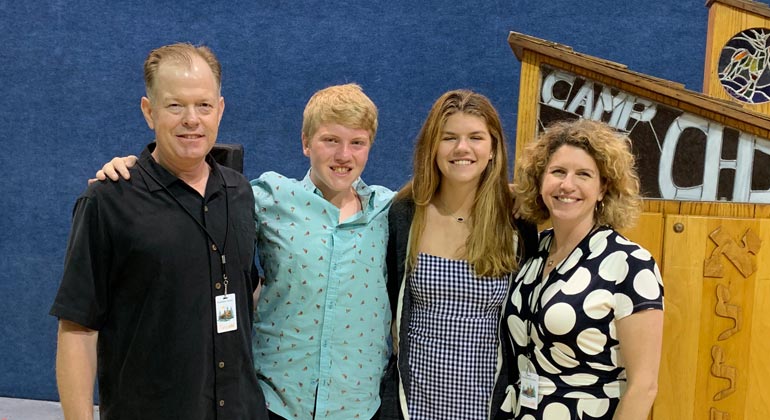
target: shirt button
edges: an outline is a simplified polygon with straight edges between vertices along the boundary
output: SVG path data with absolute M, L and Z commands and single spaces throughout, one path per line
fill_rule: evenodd
M 217 284 L 216 282 L 214 286 L 215 288 L 215 289 L 219 290 L 221 287 L 221 283 L 217 282 Z
M 224 406 L 225 402 L 224 400 L 220 400 L 219 402 L 219 406 L 222 407 Z
M 217 248 L 215 244 L 212 244 L 211 247 L 212 251 L 217 251 Z
M 224 368 L 225 364 L 223 361 L 221 361 L 218 363 L 218 367 L 220 368 Z
M 208 212 L 208 208 L 205 204 L 204 207 L 204 212 Z

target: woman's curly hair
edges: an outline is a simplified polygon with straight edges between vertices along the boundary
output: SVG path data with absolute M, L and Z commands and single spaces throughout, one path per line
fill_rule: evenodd
M 536 223 L 541 223 L 549 219 L 550 214 L 541 197 L 540 190 L 543 174 L 552 156 L 561 146 L 570 145 L 586 151 L 595 161 L 600 174 L 600 180 L 606 191 L 601 202 L 597 206 L 594 217 L 597 224 L 610 226 L 616 229 L 631 227 L 635 224 L 641 211 L 640 182 L 635 167 L 635 159 L 630 150 L 631 140 L 604 123 L 582 119 L 571 121 L 560 121 L 549 126 L 536 140 L 527 145 L 522 156 L 518 160 L 519 165 L 515 175 L 515 184 L 516 200 L 520 202 L 520 213 L 526 218 Z

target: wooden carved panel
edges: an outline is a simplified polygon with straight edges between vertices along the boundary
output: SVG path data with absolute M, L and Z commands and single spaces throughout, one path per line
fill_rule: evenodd
M 745 278 L 748 277 L 756 271 L 756 262 L 749 254 L 757 254 L 761 245 L 761 241 L 758 235 L 748 228 L 742 239 L 743 246 L 738 245 L 736 241 L 728 234 L 722 231 L 720 226 L 708 235 L 717 246 L 710 257 L 706 259 L 704 266 L 704 277 L 720 278 L 724 277 L 724 268 L 722 264 L 721 255 L 725 255 L 741 273 Z
M 713 345 L 711 351 L 712 362 L 711 369 L 711 374 L 715 377 L 728 380 L 729 384 L 728 387 L 723 389 L 713 396 L 713 400 L 718 401 L 723 399 L 735 392 L 735 385 L 737 377 L 737 370 L 735 367 L 723 364 L 725 356 L 723 348 L 717 345 Z
M 711 406 L 710 410 L 710 414 L 709 419 L 712 420 L 730 420 L 730 416 L 729 413 L 721 411 Z
M 718 284 L 716 289 L 717 301 L 715 311 L 718 316 L 726 318 L 732 319 L 734 323 L 733 327 L 722 332 L 718 337 L 719 341 L 725 340 L 739 331 L 742 326 L 742 309 L 739 305 L 731 304 L 729 303 L 731 295 L 730 294 L 729 287 L 722 284 Z

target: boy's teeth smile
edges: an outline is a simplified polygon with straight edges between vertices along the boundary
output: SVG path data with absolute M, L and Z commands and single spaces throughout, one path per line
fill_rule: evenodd
M 340 173 L 346 173 L 350 171 L 350 168 L 340 167 L 332 167 L 333 172 Z

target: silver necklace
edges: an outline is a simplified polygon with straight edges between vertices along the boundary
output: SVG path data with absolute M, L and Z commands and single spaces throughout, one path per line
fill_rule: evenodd
M 443 211 L 448 214 L 458 223 L 464 223 L 467 219 L 466 217 L 462 216 L 458 216 L 449 211 L 447 207 L 441 198 L 437 196 L 438 202 L 439 202 L 441 206 Z

